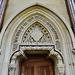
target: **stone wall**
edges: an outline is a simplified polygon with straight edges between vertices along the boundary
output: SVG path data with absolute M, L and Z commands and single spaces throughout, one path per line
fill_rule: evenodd
M 68 22 L 70 25 L 70 22 L 68 14 L 66 5 L 65 0 L 31 0 L 33 1 L 29 0 L 21 0 L 23 1 L 19 0 L 9 0 L 7 6 L 6 13 L 5 13 L 4 26 L 8 20 L 9 21 L 10 18 L 11 20 L 12 16 L 14 16 L 18 13 L 23 9 L 29 6 L 30 5 L 37 3 L 40 3 L 44 5 L 50 7 L 48 8 L 52 8 L 61 14 Z
M 33 44 L 34 42 L 34 45 L 42 43 L 42 42 L 45 43 L 44 45 L 49 43 L 55 47 L 54 50 L 55 51 L 59 53 L 63 57 L 64 69 L 61 69 L 61 64 L 60 66 L 59 64 L 59 68 L 60 73 L 63 73 L 64 71 L 65 75 L 74 75 L 75 73 L 74 68 L 75 70 L 75 56 L 73 52 L 72 54 L 72 50 L 75 49 L 75 38 L 71 28 L 66 7 L 65 2 L 64 0 L 56 0 L 58 1 L 50 0 L 38 0 L 38 2 L 35 1 L 37 0 L 31 1 L 29 0 L 25 1 L 27 0 L 20 1 L 22 0 L 9 0 L 8 3 L 7 9 L 5 14 L 4 25 L 3 29 L 0 35 L 0 54 L 0 71 L 1 75 L 8 75 L 8 69 L 10 64 L 10 60 L 13 54 L 17 51 L 19 51 L 19 46 L 19 45 L 23 45 L 27 44 L 30 46 L 24 48 L 31 49 L 44 49 L 41 47 L 36 47 L 34 48 L 30 47 L 31 43 Z M 57 54 L 56 54 L 52 51 L 51 55 L 52 54 L 53 56 L 53 52 L 57 57 Z M 18 55 L 16 52 L 15 56 L 17 57 Z M 35 32 L 35 28 L 38 32 L 38 33 Z M 59 55 L 58 59 L 60 60 L 60 57 Z M 36 36 L 38 37 L 39 36 L 38 40 L 36 37 Z M 22 51 L 21 50 L 21 53 L 19 52 L 21 55 Z M 59 63 L 60 64 L 62 62 L 60 61 Z M 10 68 L 12 67 L 11 65 Z M 39 34 L 40 32 L 40 36 Z M 45 49 L 47 49 L 46 47 Z M 14 56 L 13 58 L 15 58 Z M 16 75 L 18 75 L 17 73 Z M 63 74 L 59 74 L 61 75 Z

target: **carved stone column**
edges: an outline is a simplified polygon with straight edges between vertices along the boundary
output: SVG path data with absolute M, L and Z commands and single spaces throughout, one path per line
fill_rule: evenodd
M 54 51 L 54 50 L 53 48 L 50 52 L 49 57 L 52 55 L 53 55 L 57 58 L 58 64 L 57 62 L 58 71 L 59 75 L 64 75 L 65 68 L 63 62 L 63 58 L 62 57 L 58 52 Z
M 72 26 L 74 33 L 75 35 L 75 11 L 74 4 L 73 0 L 66 0 L 67 4 L 67 8 L 68 8 L 71 20 Z
M 65 71 L 63 62 L 62 61 L 61 55 L 60 57 L 58 54 L 57 59 L 58 57 L 58 61 L 57 68 L 58 66 L 59 75 L 64 75 L 64 71 Z
M 11 61 L 11 62 L 9 66 L 9 75 L 15 75 L 16 66 L 15 63 L 15 59 L 14 59 L 12 60 Z
M 58 67 L 59 75 L 64 75 L 64 64 L 58 64 L 57 67 Z
M 27 59 L 27 58 L 22 50 L 18 50 L 14 52 L 11 57 L 10 60 L 8 72 L 9 75 L 15 75 L 16 69 L 16 58 L 21 55 L 26 59 Z
M 7 0 L 1 0 L 0 9 L 0 31 L 2 27 L 2 25 L 3 19 L 6 6 L 7 2 Z

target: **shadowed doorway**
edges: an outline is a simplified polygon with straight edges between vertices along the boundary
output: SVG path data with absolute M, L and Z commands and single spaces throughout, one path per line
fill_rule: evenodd
M 20 64 L 20 74 L 18 75 L 55 75 L 54 66 L 54 61 L 53 60 L 49 58 L 48 60 L 46 57 L 46 55 L 28 55 L 28 59 L 26 60 L 21 61 Z

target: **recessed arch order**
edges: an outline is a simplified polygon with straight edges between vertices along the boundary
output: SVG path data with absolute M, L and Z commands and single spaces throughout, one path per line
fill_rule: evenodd
M 1 32 L 1 34 L 2 36 L 1 36 L 1 40 L 2 39 L 5 33 L 5 32 L 11 24 L 12 22 L 17 23 L 17 22 L 22 21 L 24 16 L 25 16 L 26 19 L 26 16 L 30 16 L 32 14 L 34 15 L 34 14 L 38 14 L 38 13 L 47 17 L 47 18 L 48 16 L 51 18 L 52 17 L 53 18 L 56 20 L 55 16 L 58 17 L 58 19 L 60 19 L 60 21 L 62 22 L 66 29 L 66 28 L 69 34 L 69 33 L 72 41 L 73 41 L 73 48 L 75 48 L 74 42 L 75 43 L 74 34 L 73 34 L 72 30 L 69 24 L 66 20 L 62 15 L 60 15 L 61 14 L 54 10 L 55 10 L 47 6 L 39 3 L 35 3 L 28 6 L 24 8 L 22 10 L 20 10 L 13 15 L 11 16 L 4 26 Z M 49 16 L 49 14 L 51 15 L 51 17 Z M 52 16 L 52 15 L 55 15 L 55 16 Z M 12 27 L 13 25 L 11 26 Z M 43 9 L 45 9 L 43 10 Z M 43 12 L 41 13 L 41 12 Z M 50 12 L 48 13 L 48 12 Z M 44 14 L 45 13 L 45 15 Z M 15 22 L 14 21 L 15 20 Z M 16 21 L 18 21 L 16 22 Z M 62 25 L 60 24 L 60 25 Z M 32 10 L 32 11 L 31 11 Z M 50 13 L 51 13 L 51 14 Z M 24 14 L 25 14 L 25 15 Z M 21 19 L 22 18 L 22 19 Z
M 9 54 L 7 57 L 8 58 L 9 58 L 7 61 L 8 61 L 8 63 L 10 58 L 11 61 L 12 57 L 11 59 L 10 56 L 11 58 L 10 53 L 12 56 L 12 52 L 15 53 L 15 51 L 18 51 L 19 47 L 22 43 L 21 44 L 23 34 L 24 34 L 31 25 L 37 22 L 41 24 L 42 26 L 43 24 L 43 27 L 47 29 L 51 36 L 53 42 L 50 43 L 55 46 L 55 49 L 56 51 L 61 53 L 62 57 L 64 56 L 65 57 L 67 52 L 68 52 L 69 46 L 67 49 L 66 46 L 66 42 L 71 41 L 69 42 L 73 42 L 72 43 L 71 47 L 74 48 L 75 48 L 74 43 L 75 42 L 73 33 L 70 27 L 70 26 L 66 20 L 58 13 L 52 9 L 38 3 L 34 4 L 23 9 L 24 10 L 20 10 L 20 12 L 16 15 L 13 17 L 13 16 L 9 19 L 9 23 L 8 21 L 3 28 L 1 33 L 2 37 L 0 37 L 6 41 L 6 45 L 8 40 L 9 40 L 8 44 L 6 48 L 7 51 L 4 51 Z M 68 61 L 66 61 L 67 58 L 64 58 L 64 63 Z M 5 38 L 6 37 L 9 39 L 5 40 Z M 70 49 L 69 52 L 71 52 Z M 54 53 L 55 55 L 57 54 L 55 53 Z M 4 46 L 3 44 L 2 46 Z M 6 54 L 4 55 L 6 56 Z

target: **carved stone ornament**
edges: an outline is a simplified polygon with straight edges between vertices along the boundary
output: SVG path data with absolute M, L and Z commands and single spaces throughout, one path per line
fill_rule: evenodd
M 56 48 L 61 51 L 60 43 L 58 34 L 57 34 L 56 30 L 52 24 L 42 16 L 40 14 L 36 14 L 32 16 L 27 19 L 18 29 L 15 33 L 15 37 L 14 35 L 13 39 L 12 43 L 13 41 L 12 45 L 12 49 L 13 51 L 18 50 L 19 46 L 19 44 L 21 44 L 25 42 L 48 42 L 53 43 L 52 37 L 50 32 L 44 27 L 45 26 L 41 24 L 44 23 L 45 25 L 46 23 L 47 27 L 48 25 L 51 30 L 55 39 Z M 21 41 L 19 43 L 19 37 L 21 36 L 22 30 L 23 32 L 25 28 L 27 26 L 30 25 L 27 29 L 26 31 L 25 29 L 25 33 L 24 31 L 23 33 Z M 32 24 L 30 23 L 34 20 L 35 20 L 37 21 Z M 42 23 L 40 22 L 38 22 L 38 20 L 42 21 Z
M 9 68 L 9 75 L 15 75 L 15 73 L 16 67 L 14 65 L 10 65 Z
M 35 22 L 34 24 L 30 26 L 24 34 L 22 38 L 22 39 L 21 43 L 28 42 L 51 42 L 52 44 L 52 39 L 50 34 L 46 28 L 44 27 L 43 26 L 43 25 L 38 22 Z
M 32 30 L 31 36 L 35 41 L 39 41 L 39 40 L 43 35 L 43 33 L 39 30 L 37 26 L 36 26 L 33 31 Z
M 59 75 L 64 75 L 64 70 L 65 70 L 63 61 L 62 54 L 59 52 L 55 50 L 55 46 L 50 44 L 51 43 L 42 43 L 44 44 L 40 43 L 29 43 L 31 44 L 27 43 L 26 44 L 20 45 L 19 46 L 19 50 L 15 51 L 12 55 L 10 59 L 9 68 L 8 72 L 9 70 L 9 75 L 15 75 L 16 69 L 16 65 L 15 67 L 16 63 L 15 60 L 16 62 L 16 58 L 18 58 L 21 54 L 25 59 L 28 58 L 24 55 L 27 54 L 24 52 L 29 51 L 29 52 L 34 51 L 38 51 L 39 54 L 39 51 L 45 51 L 45 52 L 49 51 L 48 55 L 49 54 L 48 58 L 49 57 L 54 56 L 57 58 L 58 64 L 57 64 Z M 29 45 L 28 46 L 28 44 L 29 44 Z

